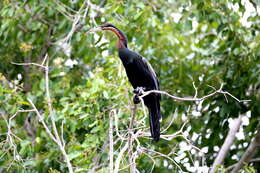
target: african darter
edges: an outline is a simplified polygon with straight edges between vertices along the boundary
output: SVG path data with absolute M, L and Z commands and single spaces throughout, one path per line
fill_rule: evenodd
M 122 62 L 129 80 L 134 89 L 134 93 L 136 94 L 134 98 L 134 104 L 138 104 L 140 101 L 137 95 L 140 95 L 144 91 L 155 90 L 159 90 L 159 84 L 158 79 L 155 72 L 147 60 L 143 57 L 137 53 L 128 49 L 127 44 L 127 38 L 122 31 L 121 32 L 118 28 L 111 24 L 104 24 L 99 27 L 103 30 L 109 30 L 116 34 L 118 38 L 118 45 L 119 56 Z M 160 121 L 161 117 L 160 110 L 160 94 L 152 93 L 142 98 L 145 104 L 149 111 L 149 118 L 151 135 L 154 141 L 159 141 L 160 137 Z

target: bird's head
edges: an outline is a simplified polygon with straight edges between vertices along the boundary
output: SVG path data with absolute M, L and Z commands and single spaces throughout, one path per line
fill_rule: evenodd
M 90 32 L 94 32 L 102 30 L 109 30 L 116 34 L 116 35 L 119 39 L 119 47 L 123 47 L 127 47 L 127 39 L 123 32 L 120 30 L 115 26 L 111 24 L 107 23 L 108 24 L 103 24 L 96 28 L 91 29 Z M 120 45 L 121 43 L 121 46 Z

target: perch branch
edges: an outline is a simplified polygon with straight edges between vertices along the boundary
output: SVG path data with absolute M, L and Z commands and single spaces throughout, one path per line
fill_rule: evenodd
M 138 97 L 142 98 L 152 93 L 156 93 L 166 95 L 171 98 L 178 101 L 202 101 L 217 94 L 219 94 L 228 95 L 234 99 L 238 102 L 247 102 L 251 100 L 240 100 L 231 94 L 229 92 L 225 91 L 222 90 L 223 86 L 223 84 L 221 84 L 221 86 L 218 90 L 214 89 L 215 90 L 214 92 L 200 98 L 188 97 L 181 97 L 175 96 L 170 94 L 165 91 L 156 90 L 152 90 L 144 92 L 143 93 L 141 96 Z

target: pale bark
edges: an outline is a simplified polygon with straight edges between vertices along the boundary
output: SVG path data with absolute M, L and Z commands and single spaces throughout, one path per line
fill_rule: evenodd
M 248 163 L 253 157 L 256 153 L 257 149 L 260 145 L 260 128 L 258 128 L 257 133 L 255 137 L 251 142 L 249 146 L 245 152 L 242 157 L 236 165 L 234 169 L 233 169 L 231 173 L 236 173 L 243 167 L 245 163 Z
M 223 163 L 226 156 L 229 150 L 235 139 L 235 136 L 242 122 L 242 116 L 238 117 L 240 118 L 235 119 L 233 124 L 229 131 L 227 136 L 217 156 L 215 160 L 214 161 L 213 166 L 210 172 L 210 173 L 214 173 L 216 170 L 217 166 L 222 164 Z

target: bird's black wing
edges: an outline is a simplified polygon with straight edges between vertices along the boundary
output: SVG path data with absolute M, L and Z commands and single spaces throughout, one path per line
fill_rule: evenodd
M 160 137 L 160 122 L 161 118 L 160 109 L 160 103 L 161 95 L 159 94 L 153 93 L 146 96 L 144 98 L 144 102 L 147 107 L 149 111 L 150 116 L 149 117 L 151 135 L 155 141 L 158 141 Z M 145 84 L 141 85 L 142 86 L 149 90 L 159 90 L 159 84 L 158 79 L 155 72 L 152 67 L 146 59 L 140 56 L 139 58 L 134 59 L 134 63 L 137 68 L 138 73 L 143 75 L 142 77 Z
M 143 82 L 146 82 L 146 86 L 145 84 L 144 87 L 149 87 L 146 89 L 154 89 L 159 90 L 159 84 L 158 79 L 154 70 L 148 61 L 143 57 L 139 55 L 138 55 L 139 57 L 134 59 L 133 62 L 135 64 L 136 70 L 140 75 L 144 75 L 143 78 L 144 76 L 143 80 L 146 80 Z
M 146 67 L 149 72 L 150 70 L 150 72 L 152 75 L 153 80 L 156 85 L 156 88 L 155 89 L 159 90 L 159 83 L 156 73 L 149 62 L 144 58 L 142 56 L 142 62 L 143 60 L 144 64 L 146 64 L 147 67 Z
M 128 49 L 120 49 L 119 52 L 119 56 L 124 66 L 129 80 L 135 90 L 138 87 L 143 87 L 149 90 L 159 90 L 159 83 L 155 72 L 152 67 L 146 59 L 140 55 L 135 52 Z
M 138 87 L 143 87 L 147 90 L 159 90 L 159 83 L 155 72 L 147 60 L 138 54 L 134 52 L 127 49 L 121 49 L 119 52 L 120 59 L 121 59 L 125 68 L 126 72 L 127 75 L 130 82 L 135 89 Z M 155 141 L 158 141 L 160 137 L 160 121 L 161 117 L 160 110 L 160 94 L 153 93 L 148 95 L 143 98 L 145 104 L 149 111 L 149 117 L 151 135 Z

